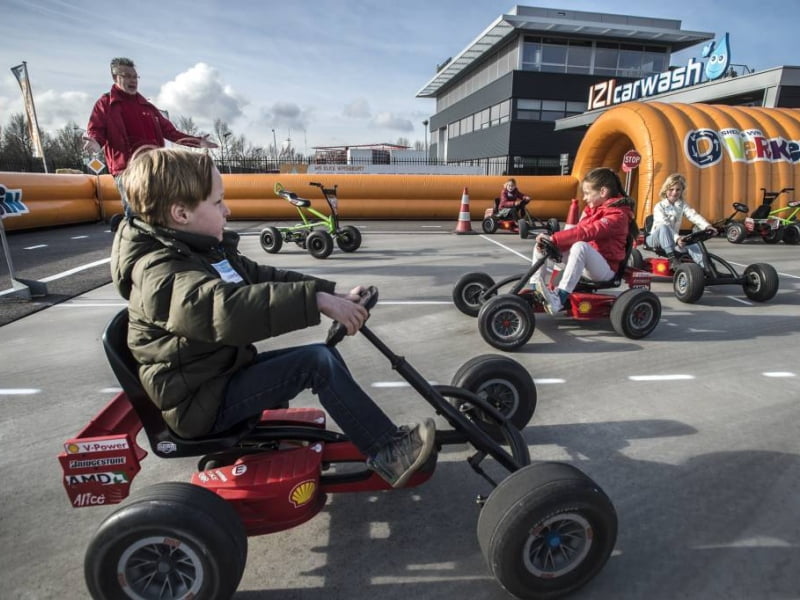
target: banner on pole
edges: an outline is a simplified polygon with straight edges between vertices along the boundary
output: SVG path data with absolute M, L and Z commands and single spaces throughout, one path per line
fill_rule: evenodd
M 31 87 L 29 80 L 26 63 L 25 62 L 10 69 L 16 78 L 20 86 L 22 92 L 28 123 L 29 133 L 33 146 L 34 157 L 40 158 L 44 159 L 44 153 L 37 120 Z

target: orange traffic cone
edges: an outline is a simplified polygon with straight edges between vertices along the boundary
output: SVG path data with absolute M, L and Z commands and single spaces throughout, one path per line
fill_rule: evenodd
M 457 226 L 454 233 L 459 234 L 476 234 L 476 232 L 472 230 L 469 203 L 468 188 L 464 187 Z
M 577 199 L 573 198 L 568 212 L 564 228 L 565 230 L 570 229 L 575 227 L 579 219 L 579 204 Z

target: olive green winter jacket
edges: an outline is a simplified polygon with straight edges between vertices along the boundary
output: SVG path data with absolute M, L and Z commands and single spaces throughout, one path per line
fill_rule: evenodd
M 112 278 L 119 292 L 129 303 L 129 346 L 140 366 L 139 373 L 144 389 L 161 410 L 165 420 L 172 430 L 184 437 L 191 438 L 207 434 L 213 426 L 230 376 L 253 362 L 257 352 L 252 343 L 273 336 L 319 324 L 320 316 L 315 294 L 319 291 L 333 293 L 336 283 L 293 272 L 260 265 L 238 253 L 239 234 L 227 230 L 221 243 L 212 237 L 151 226 L 136 218 L 123 221 L 114 239 L 111 260 Z

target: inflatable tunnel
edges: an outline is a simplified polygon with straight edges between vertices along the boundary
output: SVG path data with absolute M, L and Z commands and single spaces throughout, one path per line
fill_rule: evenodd
M 641 163 L 632 173 L 630 192 L 637 201 L 637 220 L 641 224 L 658 201 L 661 185 L 669 174 L 680 171 L 687 179 L 686 200 L 708 219 L 714 220 L 732 212 L 732 202 L 741 202 L 748 205 L 751 211 L 761 202 L 761 190 L 778 191 L 786 187 L 797 188 L 796 197 L 800 194 L 800 110 L 788 109 L 696 104 L 641 103 L 631 102 L 614 108 L 601 115 L 588 130 L 576 156 L 573 173 L 578 180 L 592 168 L 602 166 L 619 169 L 626 150 L 635 149 L 642 155 Z M 783 206 L 791 198 L 784 195 L 775 207 Z

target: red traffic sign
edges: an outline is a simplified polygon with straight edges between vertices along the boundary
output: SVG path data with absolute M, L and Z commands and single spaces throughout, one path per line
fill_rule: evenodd
M 628 150 L 623 157 L 622 166 L 622 170 L 627 173 L 638 167 L 641 161 L 641 155 L 635 150 Z

